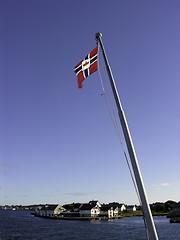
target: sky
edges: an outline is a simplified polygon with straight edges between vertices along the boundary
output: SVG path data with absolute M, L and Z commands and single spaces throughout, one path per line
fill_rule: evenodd
M 127 204 L 139 204 L 121 146 L 108 109 L 105 96 L 111 101 L 111 112 L 117 112 L 112 96 L 101 52 L 99 58 L 100 72 L 95 72 L 84 81 L 82 89 L 78 89 L 76 76 L 73 69 L 96 45 L 95 36 L 96 32 L 101 32 L 103 41 L 127 119 L 136 151 L 149 202 L 164 202 L 168 200 L 180 201 L 180 91 L 180 16 L 179 12 L 180 4 L 179 0 L 103 0 L 86 2 L 81 0 L 0 0 L 0 7 L 0 123 L 0 205 L 54 203 L 62 204 L 76 202 L 87 202 L 93 199 L 98 199 L 102 204 L 114 201 Z M 105 94 L 102 94 L 101 77 L 105 88 Z

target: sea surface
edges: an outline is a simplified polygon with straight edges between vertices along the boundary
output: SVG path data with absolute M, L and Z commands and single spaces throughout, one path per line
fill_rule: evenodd
M 89 221 L 67 220 L 60 220 L 40 218 L 33 216 L 30 211 L 22 211 L 0 210 L 0 240 L 146 240 L 146 233 L 142 217 L 132 217 L 107 221 Z M 155 223 L 159 237 L 159 240 L 180 240 L 180 224 L 176 223 L 169 223 L 169 219 L 165 217 L 154 217 Z

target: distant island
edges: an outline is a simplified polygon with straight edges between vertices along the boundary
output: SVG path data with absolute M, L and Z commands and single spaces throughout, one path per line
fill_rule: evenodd
M 143 214 L 140 206 L 134 205 L 127 205 L 123 203 L 113 202 L 106 204 L 102 204 L 97 200 L 92 200 L 87 203 L 73 203 L 61 205 L 59 204 L 37 204 L 25 206 L 21 205 L 8 205 L 0 206 L 0 209 L 5 210 L 24 210 L 31 211 L 34 216 L 40 217 L 66 219 L 78 219 L 83 220 L 100 219 L 110 219 L 126 217 L 137 216 L 142 216 Z M 151 210 L 153 216 L 157 215 L 166 216 L 171 218 L 171 220 L 178 219 L 180 216 L 180 202 L 176 202 L 171 200 L 169 200 L 164 203 L 162 202 L 156 202 L 150 205 Z

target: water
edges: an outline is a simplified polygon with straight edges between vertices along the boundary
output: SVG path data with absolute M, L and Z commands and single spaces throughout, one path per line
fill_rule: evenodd
M 29 211 L 20 211 L 0 210 L 0 240 L 67 240 L 147 240 L 142 217 L 134 217 L 121 219 L 117 219 L 112 221 L 80 221 L 57 220 L 41 218 L 34 217 Z M 159 240 L 180 240 L 180 224 L 170 224 L 168 219 L 165 217 L 154 217 L 159 237 Z

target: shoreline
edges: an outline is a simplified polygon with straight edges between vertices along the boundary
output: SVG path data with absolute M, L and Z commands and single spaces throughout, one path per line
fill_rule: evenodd
M 31 213 L 33 216 L 43 218 L 49 219 L 64 220 L 81 220 L 86 221 L 97 220 L 101 221 L 102 220 L 111 220 L 125 218 L 122 216 L 118 216 L 110 218 L 106 217 L 98 216 L 100 217 L 96 216 L 98 217 L 72 217 L 56 216 L 42 216 L 38 214 L 34 213 Z

